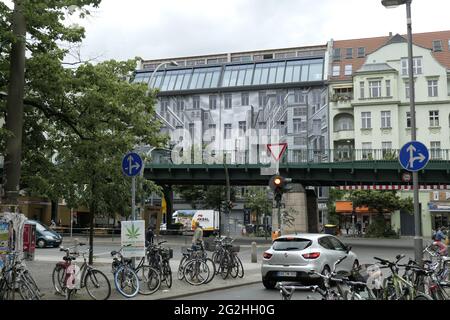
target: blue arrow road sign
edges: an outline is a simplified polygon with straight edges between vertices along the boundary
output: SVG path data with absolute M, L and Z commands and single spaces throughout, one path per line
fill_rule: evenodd
M 124 173 L 128 176 L 132 177 L 138 175 L 140 172 L 142 168 L 142 160 L 140 156 L 136 153 L 129 153 L 124 156 L 124 157 L 122 161 L 122 169 Z
M 410 141 L 403 146 L 400 151 L 399 156 L 399 161 L 402 167 L 406 170 L 415 172 L 420 170 L 424 168 L 427 164 L 429 160 L 429 152 L 427 148 L 423 143 L 416 141 Z

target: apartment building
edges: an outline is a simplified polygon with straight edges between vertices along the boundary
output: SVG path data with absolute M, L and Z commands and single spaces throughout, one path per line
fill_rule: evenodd
M 329 62 L 329 88 L 330 102 L 329 107 L 330 147 L 335 150 L 333 160 L 354 159 L 392 158 L 397 156 L 393 150 L 401 148 L 405 143 L 411 140 L 411 132 L 407 41 L 405 36 L 391 34 L 385 37 L 332 41 L 328 43 Z M 450 148 L 450 31 L 413 34 L 413 66 L 415 90 L 417 139 L 425 144 L 430 150 L 431 159 L 442 159 Z M 438 220 L 427 202 L 430 191 L 423 190 L 422 217 L 423 232 L 426 236 L 431 235 L 431 230 L 443 224 L 448 225 L 449 211 L 444 210 L 446 204 L 441 204 Z M 405 234 L 412 234 L 413 220 L 407 215 L 398 213 L 392 217 L 393 224 Z M 409 192 L 402 192 L 402 196 L 410 196 Z

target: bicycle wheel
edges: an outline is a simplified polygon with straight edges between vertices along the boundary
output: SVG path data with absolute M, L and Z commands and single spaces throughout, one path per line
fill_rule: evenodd
M 110 282 L 105 274 L 99 270 L 95 269 L 91 269 L 85 274 L 84 284 L 89 295 L 92 299 L 97 300 L 106 300 L 110 297 L 111 291 L 111 287 Z
M 58 294 L 63 294 L 65 289 L 64 284 L 65 268 L 59 265 L 57 265 L 53 270 L 52 274 L 52 278 L 53 288 L 55 289 L 55 293 Z
M 154 293 L 160 288 L 161 282 L 161 278 L 159 272 L 155 269 L 148 265 L 144 265 L 135 271 L 138 276 L 140 284 L 139 285 L 139 293 L 143 295 L 149 295 Z
M 237 278 L 239 271 L 239 266 L 235 256 L 232 254 L 230 254 L 230 268 L 229 275 L 233 278 Z
M 185 256 L 184 255 L 180 261 L 177 272 L 177 276 L 178 280 L 183 280 L 184 278 L 184 266 L 187 260 L 187 257 Z
M 216 266 L 212 258 L 207 258 L 206 257 L 205 262 L 208 266 L 210 270 L 210 275 L 206 282 L 204 283 L 206 284 L 212 281 L 215 276 L 216 272 Z
M 420 294 L 416 296 L 415 295 L 414 300 L 433 300 L 432 298 L 428 296 L 423 294 Z
M 187 263 L 184 269 L 184 273 L 186 281 L 190 284 L 193 285 L 199 285 L 203 284 L 208 280 L 210 273 L 209 267 L 208 266 L 204 261 L 195 259 L 197 260 L 192 260 Z
M 27 270 L 23 270 L 22 275 L 31 288 L 39 297 L 39 298 L 43 296 L 45 294 L 42 294 L 34 279 L 31 275 L 31 273 Z
M 114 280 L 116 288 L 122 295 L 128 298 L 134 297 L 138 294 L 139 290 L 139 278 L 133 270 L 127 266 L 121 266 L 117 271 L 114 276 Z
M 230 266 L 231 262 L 228 254 L 225 254 L 222 258 L 220 262 L 218 273 L 220 273 L 221 277 L 225 280 L 228 276 L 230 273 Z
M 19 279 L 17 282 L 17 286 L 19 291 L 20 297 L 21 295 L 22 300 L 40 300 L 39 297 L 36 292 L 33 291 L 33 290 L 27 282 L 23 279 Z
M 238 272 L 238 276 L 239 278 L 243 278 L 244 276 L 244 268 L 241 260 L 236 254 L 235 258 L 237 261 L 239 270 Z
M 172 284 L 172 271 L 170 265 L 168 261 L 163 261 L 162 268 L 162 273 L 164 276 L 164 281 L 167 287 L 170 288 L 171 288 Z

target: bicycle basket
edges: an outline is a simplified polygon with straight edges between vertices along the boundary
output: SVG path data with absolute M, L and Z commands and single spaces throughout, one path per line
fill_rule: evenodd
M 185 255 L 189 254 L 188 248 L 189 249 L 191 248 L 189 247 L 181 247 L 181 252 L 184 256 Z
M 232 245 L 234 246 L 230 247 L 230 252 L 234 252 L 236 253 L 240 252 L 240 246 L 238 245 Z
M 172 259 L 173 257 L 173 249 L 169 248 L 164 248 L 161 252 L 161 254 L 164 260 L 165 259 Z

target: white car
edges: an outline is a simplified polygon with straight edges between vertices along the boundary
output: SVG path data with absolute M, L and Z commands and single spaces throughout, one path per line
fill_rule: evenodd
M 264 252 L 261 268 L 263 286 L 269 289 L 273 289 L 278 281 L 300 281 L 319 277 L 309 274 L 313 270 L 324 275 L 331 272 L 335 262 L 346 255 L 348 257 L 337 266 L 336 272 L 341 273 L 348 273 L 359 264 L 356 254 L 352 252 L 350 247 L 344 244 L 337 238 L 331 235 L 325 234 L 296 234 L 282 236 L 274 240 L 270 249 Z

